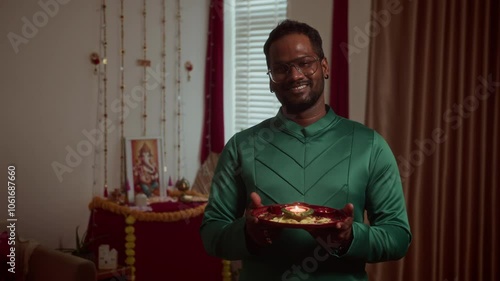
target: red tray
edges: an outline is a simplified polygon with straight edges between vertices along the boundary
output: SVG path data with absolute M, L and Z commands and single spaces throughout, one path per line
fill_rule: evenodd
M 252 210 L 252 215 L 258 218 L 261 223 L 269 226 L 281 228 L 318 228 L 333 227 L 335 224 L 344 220 L 348 217 L 345 212 L 341 210 L 323 206 L 313 205 L 301 202 L 297 202 L 289 204 L 279 204 L 264 206 L 257 208 Z M 276 217 L 283 216 L 282 208 L 295 205 L 304 206 L 314 209 L 314 213 L 310 216 L 317 217 L 326 217 L 331 219 L 332 221 L 327 223 L 313 224 L 295 223 L 291 223 L 275 222 L 270 220 Z

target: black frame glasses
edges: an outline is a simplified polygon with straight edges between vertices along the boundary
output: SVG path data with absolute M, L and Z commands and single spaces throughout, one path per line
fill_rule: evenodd
M 268 69 L 268 72 L 266 73 L 274 83 L 281 83 L 286 80 L 290 72 L 290 69 L 293 67 L 302 74 L 306 76 L 310 76 L 314 74 L 318 70 L 320 58 L 311 56 L 304 56 L 306 57 L 301 57 L 287 63 L 278 63 L 271 66 L 271 69 Z

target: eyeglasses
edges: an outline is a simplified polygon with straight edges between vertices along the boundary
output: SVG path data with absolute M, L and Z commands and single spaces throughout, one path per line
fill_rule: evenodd
M 272 65 L 270 69 L 268 70 L 267 74 L 274 83 L 280 83 L 284 81 L 287 77 L 290 71 L 292 66 L 301 73 L 306 76 L 310 76 L 314 74 L 318 69 L 318 65 L 319 58 L 310 56 L 298 58 L 288 63 L 279 63 Z

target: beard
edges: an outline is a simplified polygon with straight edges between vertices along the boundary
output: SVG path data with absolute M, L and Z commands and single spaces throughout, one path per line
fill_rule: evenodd
M 286 112 L 290 114 L 298 114 L 305 111 L 315 105 L 321 95 L 316 94 L 316 95 L 309 96 L 309 98 L 301 102 L 297 102 L 289 100 L 285 98 L 284 100 L 280 100 L 281 103 L 284 108 L 286 108 Z
M 286 108 L 286 112 L 290 114 L 298 114 L 307 110 L 315 105 L 323 94 L 324 86 L 324 80 L 316 80 L 316 82 L 312 80 L 308 80 L 306 81 L 302 81 L 296 82 L 291 84 L 283 85 L 276 89 L 276 96 L 279 101 L 284 108 Z M 291 88 L 304 85 L 306 87 L 302 93 L 293 93 Z

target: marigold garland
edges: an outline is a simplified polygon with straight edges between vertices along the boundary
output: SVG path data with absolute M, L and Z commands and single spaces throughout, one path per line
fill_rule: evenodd
M 231 267 L 231 262 L 228 260 L 223 260 L 222 263 L 223 263 L 223 267 L 222 271 L 223 281 L 230 281 L 232 280 Z
M 127 226 L 126 225 L 125 230 L 126 235 L 125 238 L 126 242 L 125 243 L 125 253 L 127 257 L 126 256 L 125 262 L 131 269 L 131 280 L 134 281 L 135 279 L 135 242 L 136 238 L 135 233 L 135 227 L 132 225 L 135 223 L 135 219 L 133 216 L 129 215 L 124 219 Z
M 205 211 L 206 203 L 196 207 L 172 212 L 146 212 L 137 210 L 133 210 L 126 206 L 121 206 L 116 203 L 100 197 L 94 197 L 92 201 L 89 205 L 90 210 L 97 208 L 109 211 L 114 213 L 132 217 L 140 221 L 174 222 L 187 219 L 201 215 Z M 195 193 L 197 192 L 186 192 L 186 194 L 193 195 L 200 195 Z

